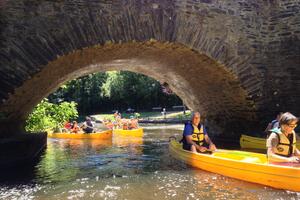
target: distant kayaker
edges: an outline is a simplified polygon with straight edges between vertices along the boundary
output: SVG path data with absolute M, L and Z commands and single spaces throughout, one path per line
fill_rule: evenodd
M 265 130 L 265 134 L 266 132 L 268 136 L 269 132 L 269 131 L 275 128 L 278 128 L 279 127 L 279 123 L 280 117 L 281 117 L 283 113 L 281 111 L 279 114 L 278 112 L 276 119 L 274 120 L 269 123 Z
M 94 125 L 90 117 L 86 117 L 86 121 L 83 123 L 82 127 L 81 127 L 84 132 L 87 133 L 92 133 L 94 130 Z
M 63 132 L 70 132 L 70 131 L 72 127 L 72 123 L 68 122 L 70 121 L 65 121 L 67 122 L 64 124 Z
M 129 122 L 128 119 L 123 119 L 121 120 L 122 126 L 123 131 L 124 130 L 128 130 L 129 126 L 128 127 Z
M 215 151 L 216 147 L 210 139 L 204 126 L 199 122 L 201 121 L 200 117 L 201 117 L 199 112 L 194 112 L 192 115 L 191 122 L 186 123 L 184 129 L 183 133 L 183 137 L 181 141 L 183 144 L 183 149 L 192 151 L 193 152 L 198 152 Z
M 78 124 L 77 121 L 73 121 L 71 129 L 71 133 L 78 133 L 82 130 L 81 129 Z
M 131 116 L 130 119 L 129 124 L 129 128 L 128 126 L 129 130 L 130 130 L 139 128 L 138 127 L 138 119 L 136 119 Z
M 103 123 L 108 129 L 112 130 L 114 126 L 114 125 L 111 120 L 112 119 L 107 119 L 109 120 L 105 119 L 104 118 Z
M 296 135 L 294 130 L 296 127 L 298 122 L 298 118 L 288 112 L 287 112 L 283 114 L 282 115 L 279 120 L 279 127 L 270 130 L 271 133 L 268 139 L 266 144 L 267 148 L 268 161 L 272 163 L 276 163 L 287 162 L 297 163 L 300 162 L 300 152 L 296 147 Z

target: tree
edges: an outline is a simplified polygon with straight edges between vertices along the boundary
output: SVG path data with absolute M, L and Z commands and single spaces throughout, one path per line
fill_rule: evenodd
M 54 104 L 49 102 L 48 99 L 43 99 L 41 103 L 36 106 L 33 111 L 29 116 L 29 117 L 26 122 L 26 128 L 25 126 L 26 131 L 33 132 L 39 132 L 44 131 L 48 129 L 61 128 L 65 122 L 78 117 L 78 112 L 76 108 L 77 103 L 73 102 L 63 102 L 59 104 Z
M 60 87 L 57 91 L 53 93 L 48 97 L 50 102 L 56 103 L 62 100 L 69 101 L 74 101 L 78 103 L 78 109 L 80 113 L 85 113 L 98 112 L 101 107 L 105 107 L 107 100 L 101 96 L 101 90 L 102 84 L 106 82 L 107 77 L 107 73 L 97 73 L 91 74 L 70 81 Z
M 181 100 L 174 94 L 165 93 L 161 84 L 157 81 L 147 76 L 127 71 L 108 71 L 110 72 L 90 74 L 68 82 L 62 86 L 54 93 L 49 96 L 49 102 L 56 103 L 64 100 L 67 101 L 74 101 L 78 103 L 78 110 L 83 115 L 110 111 L 115 109 L 120 110 L 125 110 L 130 107 L 136 110 L 148 110 L 155 106 L 161 106 L 166 107 L 181 104 Z

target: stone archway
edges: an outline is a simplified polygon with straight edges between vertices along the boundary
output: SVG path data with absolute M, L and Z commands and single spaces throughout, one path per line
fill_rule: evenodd
M 147 75 L 161 82 L 167 82 L 172 90 L 182 99 L 187 106 L 194 110 L 198 110 L 207 116 L 213 126 L 215 131 L 221 132 L 229 124 L 239 121 L 240 123 L 246 120 L 252 120 L 253 116 L 253 109 L 247 99 L 247 92 L 241 87 L 237 78 L 222 65 L 205 55 L 196 52 L 182 45 L 169 43 L 163 43 L 152 40 L 148 42 L 138 42 L 119 44 L 107 44 L 103 46 L 95 46 L 60 57 L 43 67 L 43 70 L 38 73 L 16 90 L 14 94 L 1 108 L 2 112 L 8 113 L 8 118 L 12 121 L 24 121 L 35 105 L 48 95 L 59 87 L 64 82 L 86 74 L 102 71 L 117 70 L 127 70 Z
M 11 133 L 20 128 L 21 124 L 15 124 L 16 119 L 23 119 L 29 111 L 33 104 L 38 102 L 41 96 L 35 93 L 42 90 L 31 91 L 32 97 L 26 94 L 34 87 L 43 88 L 48 92 L 49 85 L 37 84 L 46 82 L 39 82 L 44 72 L 54 73 L 49 66 L 58 63 L 64 64 L 64 57 L 73 57 L 73 65 L 79 65 L 86 70 L 79 74 L 90 73 L 94 64 L 96 70 L 117 69 L 121 68 L 114 60 L 123 60 L 122 68 L 142 73 L 148 74 L 159 80 L 173 80 L 169 84 L 184 101 L 192 108 L 199 109 L 208 115 L 223 127 L 230 121 L 247 118 L 253 115 L 258 117 L 257 123 L 262 119 L 268 119 L 278 110 L 299 113 L 300 109 L 297 103 L 300 99 L 298 85 L 300 81 L 299 61 L 300 49 L 299 16 L 300 6 L 297 2 L 280 0 L 267 2 L 261 1 L 248 2 L 223 0 L 219 1 L 207 0 L 194 1 L 174 0 L 124 1 L 120 0 L 112 1 L 47 1 L 7 0 L 0 3 L 0 24 L 1 28 L 0 53 L 0 117 L 2 132 Z M 141 66 L 156 61 L 154 56 L 135 61 L 139 66 L 127 64 L 134 61 L 134 56 L 115 57 L 97 62 L 92 60 L 97 46 L 101 49 L 116 51 L 128 45 L 144 45 L 145 51 L 153 39 L 159 43 L 156 47 L 164 55 L 163 50 L 168 51 L 165 47 L 170 43 L 177 44 L 172 47 L 174 51 L 181 49 L 180 44 L 187 48 L 182 51 L 193 51 L 200 56 L 205 55 L 199 62 L 208 64 L 206 66 L 221 66 L 218 68 L 201 66 L 201 74 L 198 65 L 178 67 L 177 71 L 161 68 L 165 73 L 155 73 L 154 66 L 152 71 L 145 71 Z M 222 72 L 227 78 L 212 80 L 207 79 L 201 85 L 201 90 L 205 91 L 206 95 L 201 95 L 199 91 L 187 90 L 198 83 L 197 74 L 206 75 L 211 78 Z M 58 84 L 75 76 L 68 72 L 67 76 L 47 83 L 54 89 Z M 85 63 L 83 59 L 75 60 L 86 53 L 89 63 Z M 171 67 L 177 63 L 164 62 L 164 66 Z M 178 64 L 186 57 L 179 56 Z M 187 74 L 193 74 L 194 78 L 187 78 Z M 136 51 L 137 55 L 142 55 L 143 52 Z M 214 73 L 209 70 L 219 68 Z M 168 76 L 166 71 L 173 71 Z M 248 102 L 253 102 L 249 109 Z M 236 92 L 236 96 L 231 95 Z

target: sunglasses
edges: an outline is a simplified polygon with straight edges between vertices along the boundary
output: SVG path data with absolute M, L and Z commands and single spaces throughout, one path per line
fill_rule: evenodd
M 289 126 L 291 128 L 296 128 L 297 126 L 297 124 L 287 124 L 287 126 Z

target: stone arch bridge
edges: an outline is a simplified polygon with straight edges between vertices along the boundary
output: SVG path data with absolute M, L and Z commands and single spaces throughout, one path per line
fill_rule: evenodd
M 6 137 L 22 132 L 26 118 L 36 104 L 66 81 L 90 73 L 111 70 L 127 70 L 147 75 L 159 81 L 168 83 L 170 87 L 191 109 L 199 110 L 205 115 L 215 131 L 229 134 L 228 130 L 239 132 L 261 122 L 272 119 L 278 111 L 290 111 L 299 116 L 300 83 L 300 2 L 296 0 L 274 0 L 270 1 L 258 0 L 249 1 L 243 0 L 120 0 L 109 1 L 97 0 L 2 0 L 0 6 L 0 137 Z

